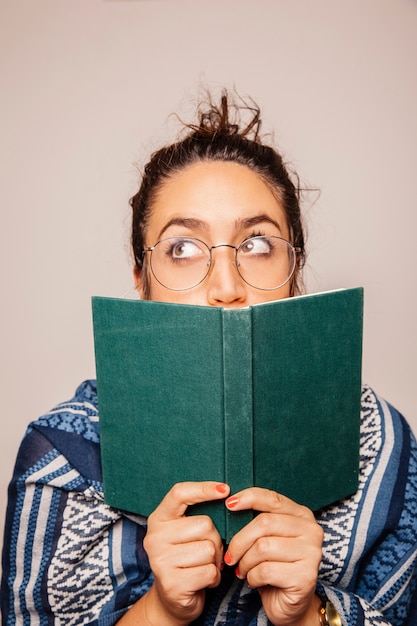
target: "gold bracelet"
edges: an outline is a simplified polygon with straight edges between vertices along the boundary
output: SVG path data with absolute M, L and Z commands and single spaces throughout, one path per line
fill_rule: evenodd
M 342 622 L 340 617 L 336 609 L 333 604 L 329 601 L 323 602 L 319 610 L 319 614 L 320 626 L 342 626 Z

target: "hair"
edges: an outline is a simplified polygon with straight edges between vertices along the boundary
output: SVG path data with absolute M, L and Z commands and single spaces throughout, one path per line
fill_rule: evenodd
M 262 179 L 283 207 L 290 234 L 291 244 L 300 249 L 297 258 L 297 267 L 291 284 L 291 296 L 303 292 L 300 272 L 305 262 L 305 241 L 300 206 L 300 189 L 298 177 L 294 172 L 290 172 L 282 157 L 276 149 L 262 140 L 260 134 L 261 124 L 260 109 L 254 102 L 248 103 L 240 99 L 238 104 L 224 89 L 217 105 L 210 96 L 197 107 L 197 124 L 183 123 L 183 135 L 177 141 L 154 152 L 144 169 L 139 190 L 130 200 L 132 211 L 132 230 L 131 241 L 136 271 L 142 272 L 143 266 L 143 253 L 146 230 L 156 197 L 168 179 L 194 163 L 209 161 L 235 162 L 251 169 Z M 147 273 L 143 272 L 143 294 L 145 298 L 149 298 L 149 285 Z M 245 116 L 249 116 L 249 122 L 242 121 Z

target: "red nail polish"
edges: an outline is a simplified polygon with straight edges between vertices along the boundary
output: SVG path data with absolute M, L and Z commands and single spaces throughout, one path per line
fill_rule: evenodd
M 231 555 L 227 550 L 224 556 L 224 561 L 227 565 L 231 565 L 232 561 L 232 557 Z
M 231 497 L 226 500 L 226 504 L 228 508 L 232 508 L 236 506 L 238 504 L 239 500 L 239 498 L 235 496 Z
M 239 578 L 241 578 L 240 573 L 238 567 L 236 567 L 235 570 L 235 575 Z
M 215 487 L 218 492 L 223 494 L 227 493 L 228 489 L 228 487 L 227 485 L 223 483 L 220 483 L 215 486 L 217 487 Z

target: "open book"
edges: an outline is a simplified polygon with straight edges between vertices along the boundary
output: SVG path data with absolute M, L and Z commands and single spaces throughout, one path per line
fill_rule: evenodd
M 354 493 L 358 484 L 363 298 L 362 287 L 290 298 L 233 310 L 229 309 L 94 297 L 93 311 L 104 489 L 106 502 L 115 507 L 145 516 L 150 514 L 175 482 L 213 480 L 229 483 L 232 493 L 253 485 L 275 490 L 315 510 Z M 227 540 L 253 517 L 253 512 L 228 512 L 222 501 L 189 507 L 211 515 L 221 535 Z

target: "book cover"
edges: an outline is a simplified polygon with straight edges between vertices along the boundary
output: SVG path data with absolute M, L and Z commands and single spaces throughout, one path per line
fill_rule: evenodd
M 236 309 L 231 309 L 96 297 L 92 298 L 104 490 L 106 502 L 115 507 L 147 517 L 175 482 L 213 480 L 229 483 L 232 493 L 253 485 L 275 490 L 314 510 L 354 493 L 358 483 L 363 301 L 362 287 L 302 296 Z M 253 517 L 253 512 L 228 512 L 222 501 L 190 507 L 190 512 L 209 514 L 226 541 Z

